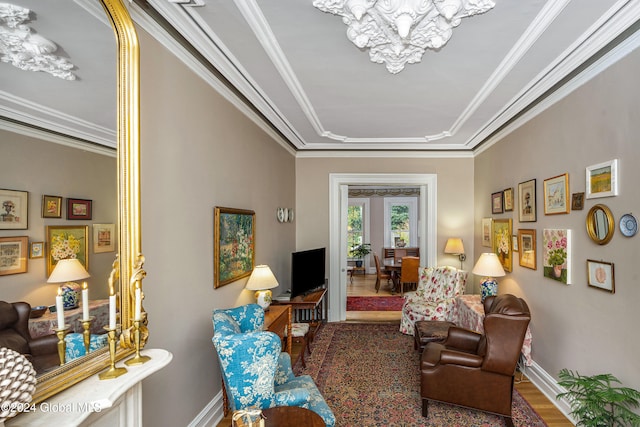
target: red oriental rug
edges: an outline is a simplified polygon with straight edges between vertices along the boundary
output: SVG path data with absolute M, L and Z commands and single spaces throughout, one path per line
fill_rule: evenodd
M 370 297 L 356 296 L 347 296 L 347 311 L 401 311 L 404 301 L 404 297 L 397 295 L 399 296 L 374 296 Z
M 425 419 L 421 414 L 419 353 L 413 349 L 413 338 L 399 332 L 399 324 L 328 323 L 321 328 L 313 341 L 311 354 L 306 360 L 307 368 L 303 369 L 298 361 L 294 370 L 300 374 L 310 374 L 337 418 L 336 427 L 357 426 L 381 426 L 466 427 L 491 427 L 505 425 L 501 417 L 473 410 L 435 402 L 429 404 L 429 416 Z M 541 427 L 547 425 L 515 389 L 513 399 L 513 421 L 516 427 Z

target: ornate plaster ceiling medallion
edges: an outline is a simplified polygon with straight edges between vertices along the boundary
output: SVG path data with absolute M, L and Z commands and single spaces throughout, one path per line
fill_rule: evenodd
M 31 32 L 31 28 L 23 23 L 29 20 L 30 10 L 22 7 L 6 3 L 0 3 L 0 61 L 10 64 L 22 70 L 33 71 L 43 71 L 66 80 L 75 80 L 76 76 L 70 71 L 75 66 L 67 60 L 53 54 L 57 49 L 56 44 L 42 36 Z
M 496 4 L 491 0 L 314 0 L 313 5 L 320 10 L 343 17 L 343 22 L 348 26 L 347 37 L 360 49 L 369 48 L 370 61 L 385 64 L 388 71 L 395 74 L 403 70 L 406 63 L 419 63 L 427 48 L 437 50 L 446 44 L 452 35 L 453 28 L 459 25 L 462 18 L 483 13 L 493 8 Z

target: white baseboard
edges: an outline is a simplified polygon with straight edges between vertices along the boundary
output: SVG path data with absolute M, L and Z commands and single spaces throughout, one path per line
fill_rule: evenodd
M 187 426 L 190 427 L 216 427 L 221 422 L 224 417 L 223 398 L 222 391 L 220 391 Z
M 556 380 L 537 364 L 538 363 L 533 362 L 532 366 L 527 367 L 524 373 L 531 381 L 574 425 L 578 422 L 570 415 L 571 410 L 570 406 L 565 399 L 556 400 L 556 395 L 562 392 L 566 391 L 558 384 Z

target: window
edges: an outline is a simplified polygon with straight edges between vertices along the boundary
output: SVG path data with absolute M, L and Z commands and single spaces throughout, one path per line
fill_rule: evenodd
M 417 198 L 413 197 L 403 198 L 397 196 L 392 198 L 385 198 L 384 203 L 385 207 L 384 220 L 385 232 L 384 241 L 385 247 L 396 247 L 396 242 L 402 240 L 405 246 L 409 246 L 414 247 L 419 246 L 417 231 Z
M 351 258 L 351 252 L 353 248 L 364 243 L 368 243 L 368 229 L 369 207 L 369 199 L 350 198 L 347 213 L 347 252 Z

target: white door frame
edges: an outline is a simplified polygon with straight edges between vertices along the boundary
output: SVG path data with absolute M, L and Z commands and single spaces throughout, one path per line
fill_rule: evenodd
M 347 221 L 348 185 L 407 185 L 420 186 L 418 230 L 418 235 L 420 250 L 421 265 L 435 265 L 436 260 L 437 224 L 437 175 L 433 174 L 329 174 L 329 249 L 329 283 L 328 320 L 332 322 L 346 320 L 347 267 L 346 240 Z

